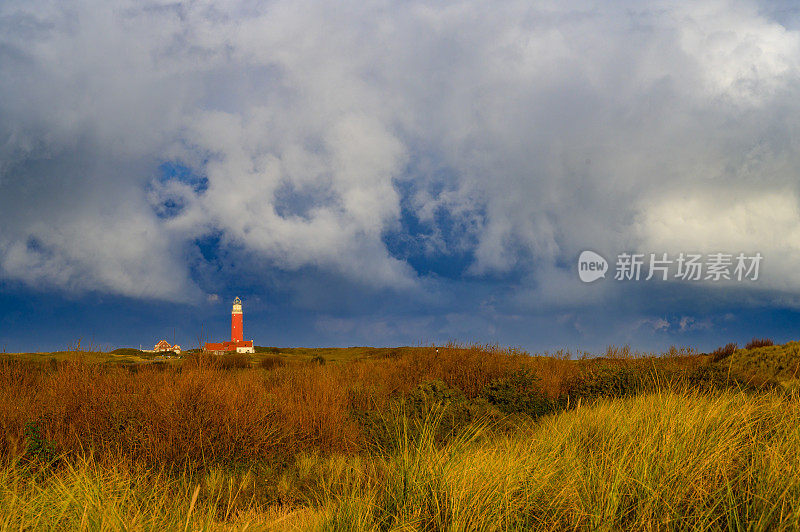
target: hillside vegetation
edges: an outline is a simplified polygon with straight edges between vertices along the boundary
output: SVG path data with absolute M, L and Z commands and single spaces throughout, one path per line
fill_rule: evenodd
M 763 379 L 768 379 L 778 382 L 787 387 L 795 387 L 799 383 L 800 373 L 800 342 L 795 341 L 782 345 L 774 345 L 742 349 L 738 349 L 728 358 L 722 361 L 734 374 L 758 376 Z
M 798 343 L 703 355 L 679 349 L 656 357 L 610 347 L 602 358 L 573 360 L 564 353 L 532 357 L 512 349 L 455 346 L 383 349 L 352 348 L 347 354 L 265 349 L 249 357 L 190 355 L 176 361 L 126 364 L 86 362 L 87 354 L 59 359 L 4 358 L 0 363 L 0 528 L 179 530 L 192 529 L 408 530 L 793 529 L 800 527 L 800 411 L 793 383 Z
M 326 348 L 291 348 L 255 346 L 255 353 L 243 357 L 251 366 L 257 366 L 264 360 L 279 359 L 285 363 L 314 361 L 335 362 L 346 362 L 360 359 L 393 356 L 409 352 L 418 348 L 410 347 L 380 348 L 370 347 Z M 79 360 L 86 363 L 95 363 L 111 365 L 148 364 L 159 358 L 161 354 L 141 350 L 136 348 L 118 348 L 110 351 L 89 347 L 81 348 L 79 341 L 76 346 L 63 351 L 49 352 L 6 353 L 0 354 L 1 359 L 45 363 L 53 363 L 67 360 L 72 361 Z M 199 349 L 190 349 L 183 352 L 183 356 L 199 354 Z

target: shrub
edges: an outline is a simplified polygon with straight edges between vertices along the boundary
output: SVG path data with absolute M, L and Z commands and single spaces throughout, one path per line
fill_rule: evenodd
M 398 349 L 390 349 L 390 350 L 386 352 L 383 356 L 383 358 L 393 359 L 397 359 L 401 357 L 401 351 Z
M 276 355 L 267 355 L 262 358 L 258 363 L 258 367 L 264 369 L 268 370 L 285 365 L 285 361 L 280 357 Z
M 520 413 L 525 414 L 535 419 L 543 415 L 549 414 L 556 410 L 557 406 L 556 402 L 545 396 L 537 386 L 537 382 L 541 380 L 529 370 L 524 369 L 512 373 L 507 377 L 494 380 L 486 387 L 485 396 L 488 403 L 498 408 L 501 412 L 509 414 L 514 413 Z
M 231 354 L 219 355 L 219 367 L 224 370 L 243 369 L 251 367 L 250 358 L 247 354 L 243 353 L 229 353 Z
M 41 428 L 38 422 L 30 422 L 26 423 L 23 434 L 25 442 L 25 450 L 24 459 L 31 461 L 36 461 L 48 464 L 53 463 L 56 459 L 56 447 L 55 443 L 49 440 L 42 435 Z
M 717 389 L 721 389 L 733 383 L 729 380 L 727 370 L 718 366 L 699 366 L 686 373 L 686 380 L 689 386 L 695 389 L 706 391 Z M 731 346 L 736 344 L 727 344 Z
M 738 349 L 738 345 L 735 343 L 727 343 L 724 347 L 720 347 L 711 353 L 711 358 L 713 362 L 718 362 L 732 355 Z
M 219 355 L 208 353 L 192 353 L 183 357 L 183 364 L 185 368 L 202 369 L 221 369 L 225 370 L 242 369 L 251 367 L 249 354 L 241 353 L 228 353 Z
M 585 372 L 571 381 L 566 394 L 570 401 L 580 399 L 594 399 L 604 397 L 609 397 L 613 398 L 630 396 L 639 392 L 650 383 L 648 367 L 603 363 Z
M 775 344 L 771 339 L 767 338 L 754 338 L 744 347 L 747 349 L 751 349 L 755 348 L 772 346 Z
M 415 386 L 419 383 L 434 380 L 440 380 L 448 385 L 459 389 L 469 398 L 475 398 L 481 395 L 486 386 L 495 379 L 503 377 L 511 372 L 540 363 L 525 352 L 513 349 L 502 350 L 494 346 L 482 346 L 462 347 L 455 344 L 450 344 L 437 348 L 421 348 L 412 350 L 398 359 L 399 364 Z
M 459 389 L 449 386 L 440 380 L 434 380 L 419 384 L 407 397 L 395 400 L 386 407 L 376 411 L 351 412 L 351 416 L 358 421 L 368 443 L 382 452 L 396 451 L 398 443 L 405 438 L 415 442 L 422 437 L 424 432 L 429 431 L 434 443 L 441 444 L 450 441 L 476 420 L 494 418 L 497 411 L 483 398 L 470 399 Z
M 422 383 L 407 397 L 407 403 L 411 412 L 422 414 L 427 413 L 433 406 L 455 402 L 462 402 L 465 398 L 463 392 L 455 388 L 451 387 L 439 380 L 435 380 L 428 382 Z
M 157 361 L 146 364 L 147 369 L 157 371 L 164 371 L 170 368 L 170 365 L 166 362 L 160 361 Z M 132 365 L 137 365 L 134 363 L 132 364 L 124 364 L 129 366 Z
M 182 365 L 187 368 L 203 368 L 210 369 L 218 367 L 218 356 L 208 353 L 198 352 L 200 353 L 191 353 L 182 357 Z
M 310 362 L 320 364 L 318 365 L 323 365 L 326 363 L 326 359 L 320 355 L 315 355 L 310 361 Z
M 118 348 L 110 352 L 116 355 L 135 356 L 139 356 L 144 353 L 139 349 L 133 348 Z

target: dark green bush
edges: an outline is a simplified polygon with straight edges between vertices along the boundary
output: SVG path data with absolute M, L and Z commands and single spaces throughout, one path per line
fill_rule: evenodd
M 706 391 L 716 389 L 722 389 L 734 383 L 729 377 L 727 371 L 722 367 L 711 365 L 705 365 L 693 369 L 687 372 L 686 377 L 687 382 L 690 387 Z
M 605 397 L 613 398 L 630 396 L 649 388 L 652 381 L 649 368 L 638 366 L 621 365 L 604 363 L 590 369 L 569 383 L 567 395 L 570 402 L 580 399 L 588 400 Z
M 432 406 L 440 404 L 459 403 L 463 402 L 465 398 L 463 392 L 455 388 L 451 387 L 439 380 L 435 380 L 419 384 L 416 389 L 410 393 L 406 401 L 410 411 L 422 414 L 426 413 Z
M 37 462 L 45 464 L 52 464 L 56 459 L 56 444 L 43 436 L 39 422 L 31 421 L 25 424 L 23 435 L 25 443 L 25 450 L 24 459 L 30 462 Z
M 452 387 L 439 380 L 435 380 L 420 384 L 405 400 L 406 411 L 415 427 L 421 428 L 425 421 L 435 418 L 436 425 L 435 442 L 445 442 L 476 420 L 483 417 L 491 416 L 490 407 L 486 400 L 478 398 L 471 400 L 458 388 Z
M 528 370 L 520 370 L 506 377 L 492 381 L 487 387 L 484 394 L 489 404 L 493 405 L 501 412 L 509 414 L 519 413 L 527 415 L 534 419 L 552 413 L 558 409 L 558 402 L 549 398 L 541 392 L 537 385 L 539 378 Z

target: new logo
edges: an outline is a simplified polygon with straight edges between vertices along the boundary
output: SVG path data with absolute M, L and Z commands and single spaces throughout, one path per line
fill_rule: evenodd
M 604 278 L 608 268 L 608 262 L 600 255 L 592 251 L 585 250 L 581 253 L 578 260 L 578 272 L 580 280 L 585 283 L 590 283 L 600 278 Z

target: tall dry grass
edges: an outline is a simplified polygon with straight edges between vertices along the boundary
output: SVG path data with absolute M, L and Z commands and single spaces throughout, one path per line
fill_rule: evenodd
M 201 357 L 180 367 L 153 364 L 127 368 L 72 361 L 42 364 L 0 361 L 0 529 L 174 530 L 187 529 L 287 528 L 291 522 L 304 530 L 368 530 L 401 529 L 453 530 L 686 529 L 788 529 L 798 527 L 800 430 L 800 409 L 796 400 L 773 393 L 694 392 L 692 386 L 718 376 L 703 358 L 678 349 L 661 358 L 644 357 L 614 347 L 598 360 L 570 360 L 566 353 L 543 358 L 491 347 L 449 345 L 343 364 L 293 364 L 237 369 Z M 495 412 L 454 427 L 449 438 L 439 437 L 452 408 L 433 400 L 430 410 L 411 413 L 399 398 L 438 390 L 474 414 L 486 406 L 486 387 L 512 400 L 532 387 L 559 407 L 533 424 L 523 416 L 500 424 Z M 386 423 L 390 441 L 377 452 L 356 412 Z M 49 452 L 38 440 L 54 444 L 56 460 Z M 509 383 L 523 383 L 525 389 L 515 390 Z M 436 380 L 443 385 L 417 387 Z
M 492 348 L 447 346 L 437 354 L 433 348 L 421 348 L 404 357 L 339 364 L 298 364 L 262 369 L 231 370 L 212 357 L 190 356 L 181 369 L 161 363 L 124 368 L 72 360 L 42 365 L 9 361 L 0 361 L 0 384 L 5 393 L 0 394 L 0 455 L 13 458 L 25 452 L 25 425 L 34 422 L 45 439 L 54 443 L 59 452 L 74 456 L 91 452 L 99 459 L 124 455 L 152 464 L 181 464 L 282 459 L 293 452 L 315 449 L 330 452 L 358 451 L 364 444 L 350 411 L 376 409 L 427 380 L 441 379 L 464 390 L 469 396 L 476 396 L 487 382 L 531 361 L 523 354 Z
M 122 460 L 116 463 L 100 463 L 87 456 L 56 470 L 39 470 L 14 462 L 0 466 L 0 531 L 36 530 L 113 531 L 125 530 L 161 532 L 168 531 L 279 530 L 311 530 L 318 526 L 322 514 L 317 510 L 263 505 L 254 496 L 252 486 L 257 480 L 254 472 L 223 472 L 214 468 L 200 474 L 167 475 L 162 472 L 149 470 Z
M 283 504 L 270 504 L 258 496 L 257 485 L 266 471 L 213 466 L 201 472 L 168 475 L 129 461 L 101 464 L 90 457 L 51 471 L 9 464 L 0 468 L 0 530 L 38 529 L 83 530 L 470 530 L 796 530 L 800 524 L 800 403 L 774 393 L 748 394 L 730 391 L 712 394 L 663 392 L 598 402 L 521 426 L 516 433 L 499 432 L 485 422 L 476 422 L 442 445 L 434 438 L 443 410 L 434 407 L 422 422 L 422 430 L 412 430 L 412 417 L 396 426 L 394 452 L 373 455 L 303 452 L 292 455 L 293 472 L 278 475 Z
M 524 433 L 476 438 L 488 428 L 479 425 L 443 446 L 433 445 L 435 417 L 415 440 L 401 434 L 398 454 L 369 462 L 358 461 L 329 470 L 321 503 L 326 510 L 326 530 L 673 530 L 796 530 L 800 523 L 800 405 L 776 394 L 749 395 L 729 392 L 712 395 L 664 392 L 623 399 L 609 400 L 544 419 Z
M 257 369 L 240 363 L 221 364 L 216 358 L 199 355 L 187 358 L 181 368 L 165 364 L 145 364 L 126 368 L 72 360 L 43 364 L 0 361 L 0 430 L 0 457 L 11 458 L 25 454 L 25 427 L 34 424 L 44 439 L 54 444 L 59 453 L 74 456 L 92 453 L 99 460 L 124 456 L 155 465 L 206 464 L 220 462 L 285 461 L 285 457 L 300 451 L 357 452 L 366 448 L 364 433 L 351 413 L 380 410 L 396 399 L 412 392 L 420 383 L 437 380 L 459 390 L 471 401 L 481 395 L 490 383 L 524 370 L 536 376 L 535 386 L 550 398 L 566 397 L 585 381 L 603 377 L 608 366 L 619 368 L 641 368 L 657 362 L 619 356 L 605 362 L 569 360 L 567 354 L 531 357 L 520 351 L 489 346 L 464 347 L 452 344 L 438 348 L 426 347 L 410 350 L 403 355 L 338 364 L 289 364 Z M 684 370 L 697 363 L 696 358 L 682 355 L 658 360 L 659 367 Z

